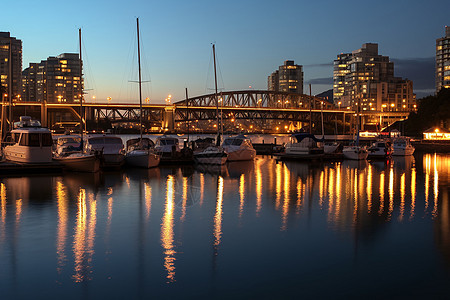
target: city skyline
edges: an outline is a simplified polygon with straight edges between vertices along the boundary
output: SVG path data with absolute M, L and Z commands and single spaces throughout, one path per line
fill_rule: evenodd
M 117 1 L 98 1 L 94 3 L 79 0 L 80 5 L 68 8 L 50 9 L 58 3 L 54 1 L 42 1 L 38 3 L 31 2 L 24 7 L 23 3 L 7 3 L 1 31 L 8 31 L 23 42 L 23 69 L 34 63 L 62 53 L 78 53 L 78 27 L 83 29 L 83 57 L 87 94 L 86 101 L 91 101 L 94 95 L 97 102 L 106 102 L 106 97 L 111 97 L 113 102 L 135 102 L 137 98 L 137 85 L 129 82 L 137 78 L 135 17 L 140 17 L 143 64 L 143 79 L 152 81 L 143 85 L 144 98 L 149 97 L 151 103 L 163 103 L 170 93 L 174 102 L 184 99 L 186 86 L 191 97 L 213 92 L 213 79 L 211 43 L 216 42 L 219 76 L 219 87 L 225 90 L 267 89 L 267 76 L 285 60 L 293 60 L 304 67 L 305 85 L 312 83 L 313 95 L 332 88 L 333 61 L 339 53 L 350 52 L 366 42 L 379 43 L 380 54 L 391 57 L 395 64 L 395 75 L 413 80 L 415 93 L 420 97 L 434 92 L 435 40 L 445 35 L 445 25 L 450 25 L 447 14 L 450 4 L 445 1 L 435 1 L 426 4 L 419 1 L 398 1 L 394 3 L 380 1 L 369 6 L 361 6 L 355 1 L 345 1 L 340 9 L 335 2 L 327 1 L 319 3 L 298 3 L 294 1 L 280 1 L 275 5 L 268 1 L 256 1 L 217 3 L 210 3 L 206 1 L 159 3 L 145 3 L 141 1 L 132 1 L 125 7 Z

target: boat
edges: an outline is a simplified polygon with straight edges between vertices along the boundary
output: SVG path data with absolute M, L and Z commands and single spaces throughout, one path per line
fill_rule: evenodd
M 74 171 L 94 173 L 100 171 L 100 158 L 95 154 L 88 154 L 83 152 L 81 136 L 77 135 L 64 135 L 58 137 L 56 143 L 56 149 L 53 156 L 53 160 L 63 165 L 66 169 Z
M 215 44 L 212 45 L 214 64 L 215 86 L 215 94 L 214 94 L 216 105 L 217 132 L 216 145 L 211 145 L 202 150 L 196 151 L 193 154 L 195 161 L 200 164 L 224 165 L 228 158 L 228 154 L 225 151 L 220 145 L 221 135 L 220 133 L 221 123 L 219 119 L 219 107 L 218 102 L 219 104 L 217 89 L 217 76 L 216 69 L 215 48 Z
M 369 153 L 366 147 L 358 145 L 352 145 L 350 146 L 346 146 L 343 148 L 343 152 L 344 158 L 354 160 L 363 160 L 367 159 Z
M 318 159 L 323 158 L 324 154 L 324 149 L 322 141 L 316 138 L 313 134 L 307 133 L 293 133 L 290 138 L 290 142 L 285 145 L 285 151 L 279 155 L 280 158 L 285 159 Z
M 413 155 L 413 154 L 415 150 L 414 146 L 412 145 L 409 138 L 404 137 L 400 137 L 393 140 L 393 150 L 392 155 L 395 156 L 408 156 Z
M 137 17 L 137 24 L 138 58 L 139 80 L 139 92 L 140 114 L 140 138 L 127 141 L 126 157 L 125 158 L 127 164 L 134 167 L 149 168 L 155 167 L 159 164 L 160 160 L 159 155 L 155 154 L 152 148 L 154 145 L 152 141 L 148 138 L 144 140 L 142 133 L 142 116 L 143 112 L 142 107 L 141 71 L 140 58 L 139 28 L 139 20 Z
M 84 152 L 90 154 L 95 154 L 100 155 L 102 168 L 120 168 L 124 165 L 125 159 L 125 152 L 123 142 L 120 137 L 105 135 L 100 136 L 91 136 L 87 138 L 84 144 Z
M 198 164 L 208 164 L 221 165 L 225 164 L 228 158 L 228 154 L 226 153 L 222 147 L 214 146 L 210 146 L 205 149 L 201 151 L 195 152 L 194 153 L 194 158 Z
M 20 121 L 14 123 L 14 128 L 11 132 L 11 138 L 12 144 L 5 147 L 3 151 L 6 160 L 13 162 L 31 164 L 48 163 L 52 163 L 52 144 L 53 144 L 51 132 L 48 128 L 41 127 L 40 121 L 30 119 L 32 118 L 28 116 L 21 116 Z
M 156 139 L 155 150 L 162 158 L 168 157 L 175 156 L 175 153 L 180 152 L 180 150 L 179 141 L 177 137 L 173 137 L 164 135 Z
M 390 142 L 385 140 L 375 141 L 367 150 L 368 150 L 368 158 L 375 159 L 384 159 L 390 157 L 392 154 L 392 146 Z
M 154 143 L 148 138 L 135 138 L 127 141 L 126 154 L 125 160 L 127 165 L 135 167 L 150 168 L 158 166 L 160 161 L 160 156 L 154 152 Z
M 250 139 L 244 135 L 240 135 L 233 137 L 229 137 L 225 139 L 222 145 L 223 148 L 228 155 L 228 161 L 244 161 L 253 160 L 256 156 L 256 151 L 253 147 Z
M 343 148 L 341 143 L 337 142 L 328 142 L 324 144 L 324 153 L 327 154 L 335 154 L 342 153 L 342 148 Z
M 367 159 L 369 153 L 368 152 L 367 148 L 364 146 L 359 145 L 360 129 L 359 130 L 360 122 L 360 117 L 359 110 L 360 104 L 358 100 L 357 121 L 356 140 L 354 144 L 349 146 L 345 146 L 343 149 L 343 154 L 344 158 L 354 160 L 363 160 Z

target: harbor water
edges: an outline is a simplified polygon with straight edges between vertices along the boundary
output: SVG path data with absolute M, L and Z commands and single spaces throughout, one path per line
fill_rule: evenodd
M 47 176 L 0 177 L 0 299 L 190 299 L 213 299 L 382 298 L 445 297 L 450 291 L 450 155 L 430 154 L 417 154 L 410 157 L 395 157 L 387 161 L 295 162 L 279 162 L 269 156 L 259 156 L 252 162 L 227 163 L 224 167 L 190 166 L 167 166 L 148 170 L 132 169 L 94 174 L 68 173 Z

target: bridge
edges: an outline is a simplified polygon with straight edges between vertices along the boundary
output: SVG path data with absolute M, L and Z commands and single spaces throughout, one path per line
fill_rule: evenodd
M 189 130 L 204 132 L 217 130 L 216 120 L 218 115 L 225 130 L 236 131 L 242 131 L 283 132 L 308 127 L 310 122 L 315 130 L 319 129 L 323 117 L 325 125 L 339 132 L 346 133 L 353 127 L 355 112 L 347 109 L 338 109 L 332 104 L 320 98 L 302 94 L 257 90 L 221 92 L 217 95 L 209 94 L 181 100 L 170 105 L 143 103 L 143 113 L 142 118 L 144 127 L 153 131 L 172 131 L 183 132 Z M 14 102 L 12 108 L 13 119 L 17 120 L 20 115 L 30 115 L 40 119 L 43 125 L 50 127 L 57 123 L 80 121 L 80 103 L 51 103 L 29 102 Z M 84 109 L 84 118 L 90 125 L 104 123 L 114 126 L 132 126 L 138 124 L 140 117 L 140 111 L 139 104 L 129 103 L 95 103 L 87 102 L 82 104 Z M 379 120 L 379 124 L 390 123 L 394 120 L 402 119 L 408 116 L 409 112 L 371 112 L 362 114 L 366 124 Z M 3 103 L 2 108 L 9 112 L 8 103 Z

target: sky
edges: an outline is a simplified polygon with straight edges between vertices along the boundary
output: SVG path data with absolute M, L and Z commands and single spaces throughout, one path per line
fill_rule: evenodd
M 219 89 L 225 91 L 253 89 L 267 89 L 267 77 L 287 59 L 303 66 L 305 91 L 310 83 L 314 95 L 332 88 L 332 63 L 338 54 L 351 52 L 370 42 L 379 44 L 379 54 L 390 57 L 395 64 L 395 75 L 413 80 L 415 93 L 420 97 L 434 93 L 435 39 L 445 36 L 445 26 L 450 24 L 450 0 L 330 1 L 246 0 L 208 1 L 204 0 L 140 1 L 93 0 L 85 1 L 18 0 L 2 3 L 2 16 L 0 20 L 0 30 L 9 32 L 23 42 L 23 67 L 62 53 L 79 53 L 78 28 L 82 29 L 82 53 L 84 65 L 86 101 L 105 102 L 109 96 L 112 102 L 138 102 L 137 73 L 137 56 L 136 17 L 140 24 L 143 98 L 149 98 L 151 103 L 164 103 L 169 94 L 173 102 L 185 99 L 185 88 L 191 98 L 213 92 L 214 82 L 211 45 L 215 42 Z

